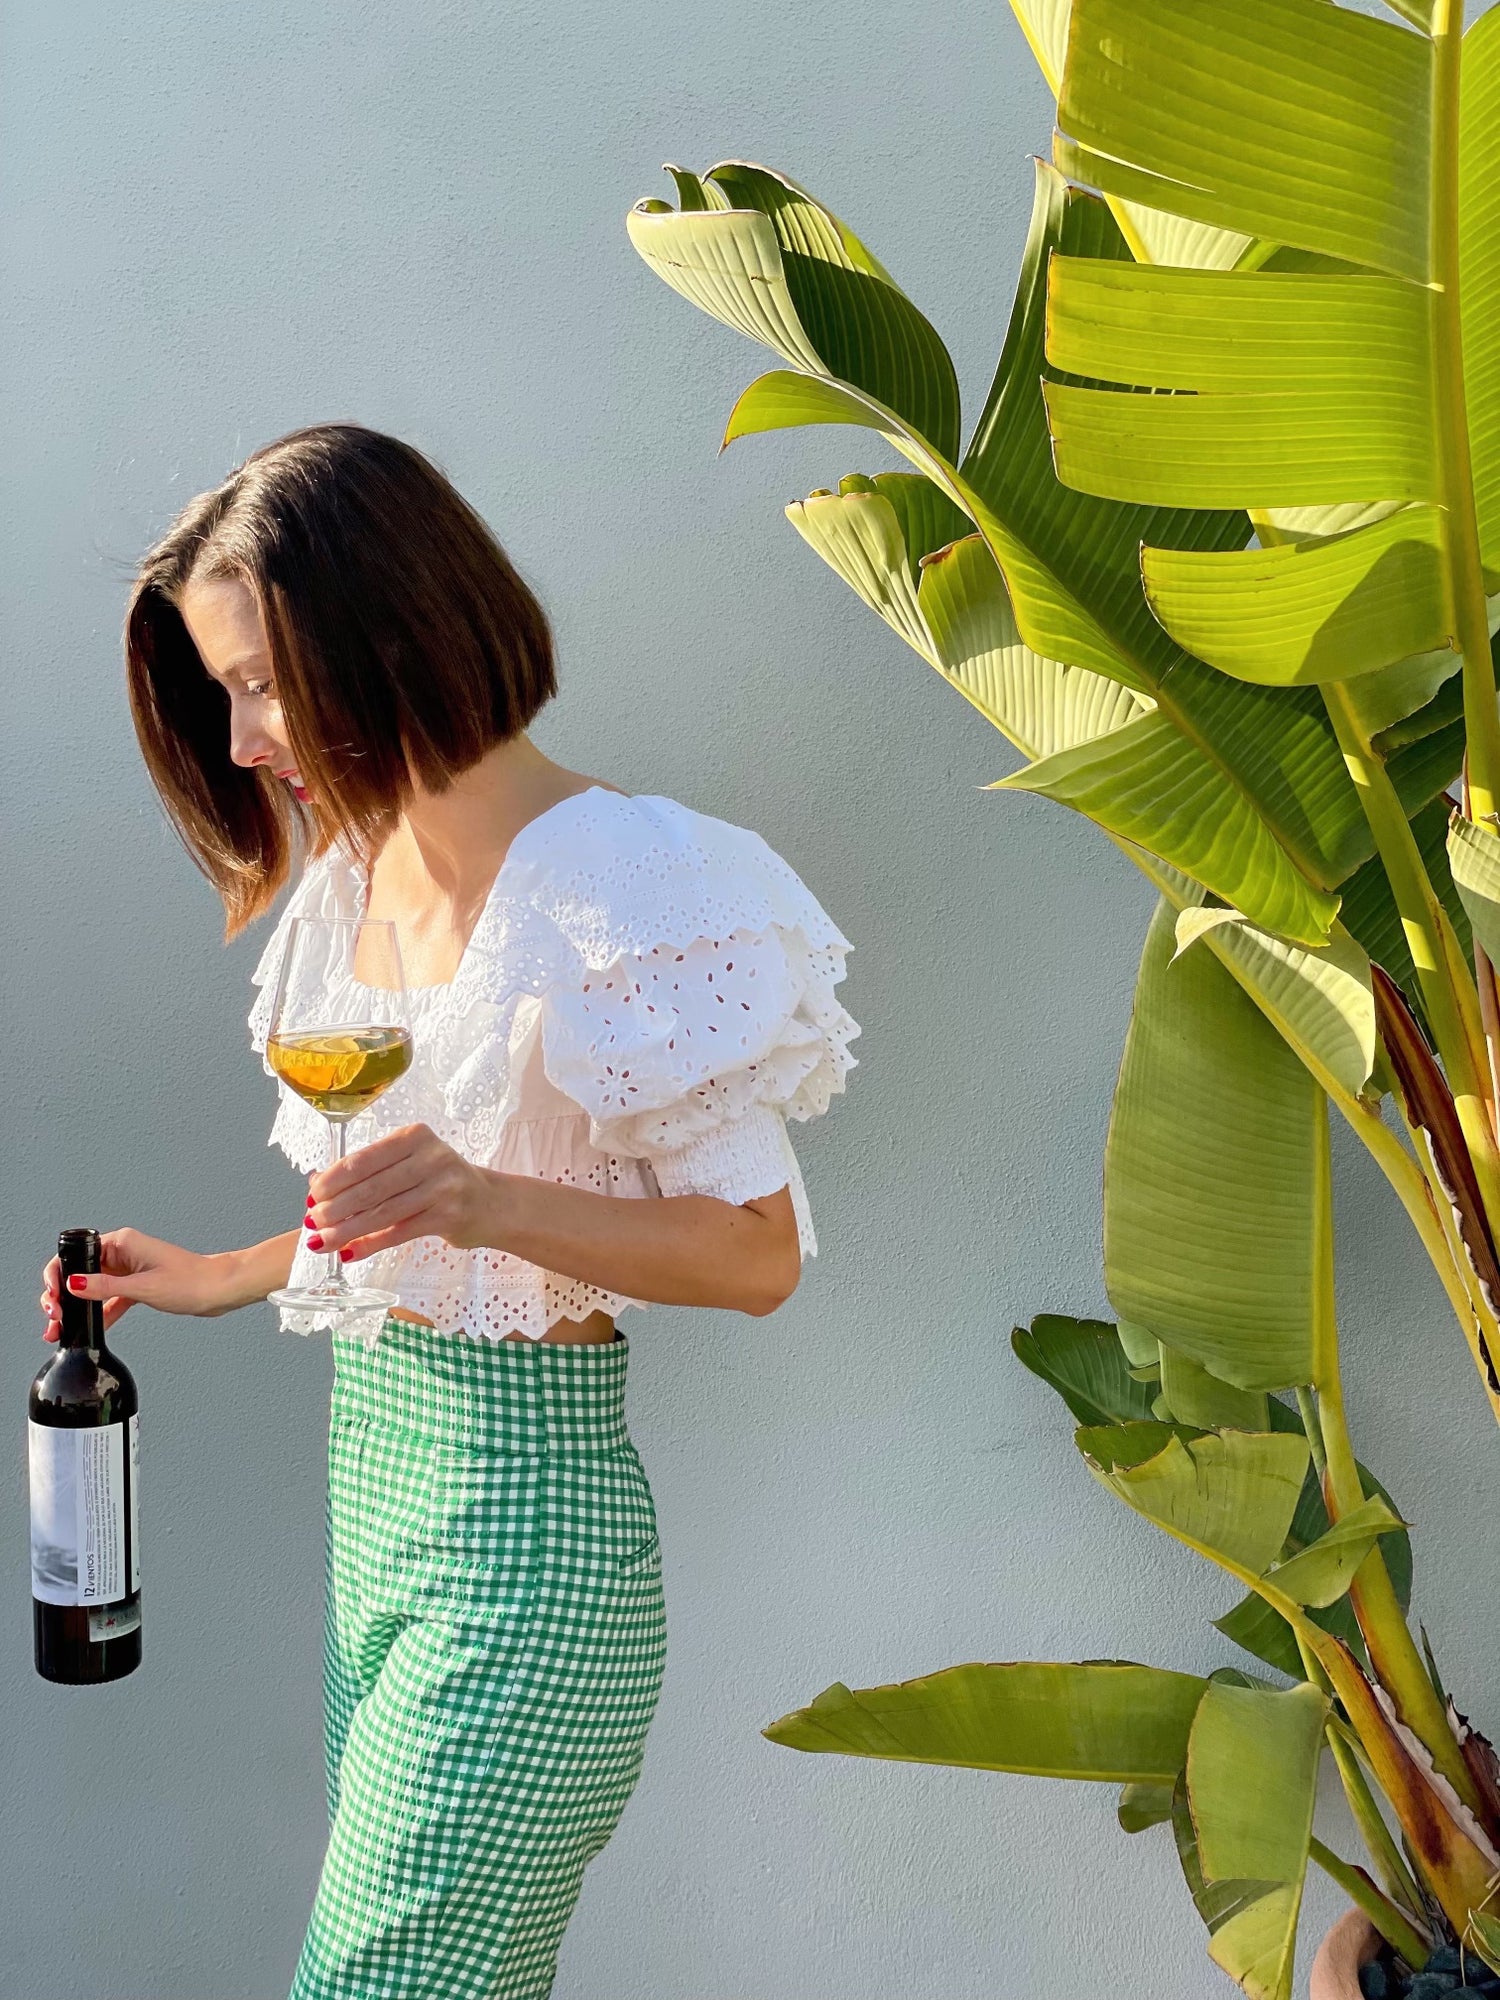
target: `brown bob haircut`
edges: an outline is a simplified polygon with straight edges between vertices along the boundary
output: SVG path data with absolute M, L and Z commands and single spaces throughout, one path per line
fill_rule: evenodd
M 322 852 L 336 837 L 368 862 L 419 785 L 438 793 L 494 746 L 523 731 L 557 688 L 547 617 L 482 519 L 420 452 L 393 438 L 353 424 L 328 424 L 297 431 L 255 452 L 218 487 L 192 500 L 140 566 L 125 621 L 125 651 L 131 709 L 142 753 L 173 825 L 225 904 L 228 938 L 270 906 L 301 852 Z M 286 732 L 312 802 L 306 809 L 265 768 L 243 769 L 229 757 L 228 694 L 206 671 L 178 609 L 189 580 L 242 579 L 260 600 Z

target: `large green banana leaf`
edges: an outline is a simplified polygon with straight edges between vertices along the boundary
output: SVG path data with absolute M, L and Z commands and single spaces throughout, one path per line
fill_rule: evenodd
M 1500 836 L 1491 824 L 1476 824 L 1455 815 L 1448 837 L 1448 852 L 1454 883 L 1476 938 L 1493 963 L 1500 962 Z
M 1487 801 L 1500 775 L 1486 594 L 1500 579 L 1500 109 L 1500 12 L 1485 13 L 1465 37 L 1451 7 L 1433 11 L 1434 34 L 1316 0 L 1259 0 L 1251 35 L 1239 0 L 1075 0 L 1070 12 L 1054 156 L 1065 171 L 1110 194 L 1304 252 L 1286 269 L 1180 270 L 1063 254 L 1050 266 L 1048 354 L 1054 368 L 1082 379 L 1046 384 L 1049 424 L 1061 477 L 1091 494 L 1142 505 L 1270 510 L 1289 509 L 1367 508 L 1362 524 L 1240 554 L 1147 544 L 1142 562 L 1150 605 L 1166 630 L 1228 676 L 1275 685 L 1351 683 L 1447 645 L 1463 658 L 1471 774 Z M 1431 663 L 1406 693 L 1434 699 Z
M 1304 1435 L 1301 1415 L 1270 1395 L 1245 1396 L 1256 1421 L 1239 1425 L 1221 1415 L 1206 1421 L 1217 1407 L 1213 1393 L 1224 1386 L 1204 1369 L 1186 1401 L 1181 1397 L 1181 1355 L 1161 1346 L 1160 1394 L 1155 1370 L 1133 1363 L 1122 1338 L 1124 1330 L 1109 1323 L 1044 1313 L 1011 1334 L 1013 1352 L 1025 1367 L 1055 1390 L 1077 1422 L 1087 1427 L 1144 1422 L 1166 1404 L 1165 1421 L 1195 1429 L 1230 1427 Z M 1304 1668 L 1294 1635 L 1280 1614 L 1253 1592 L 1215 1623 L 1221 1632 L 1261 1660 L 1296 1678 Z M 1313 1546 L 1336 1547 L 1317 1469 L 1309 1464 L 1284 1543 L 1268 1577 Z M 1381 1536 L 1387 1567 L 1403 1613 L 1411 1602 L 1412 1558 L 1409 1534 L 1393 1525 L 1399 1518 L 1388 1492 L 1363 1463 L 1357 1467 L 1364 1492 L 1384 1502 Z M 1341 1594 L 1325 1607 L 1307 1606 L 1310 1618 L 1362 1656 L 1363 1640 L 1346 1599 Z
M 1096 816 L 1110 830 L 1150 848 L 1271 929 L 1310 943 L 1326 938 L 1335 885 L 1369 852 L 1369 836 L 1325 717 L 1308 690 L 1239 686 L 1193 659 L 1165 637 L 1142 595 L 1137 552 L 1141 543 L 1214 551 L 1242 546 L 1249 526 L 1238 512 L 1122 507 L 1067 490 L 1053 474 L 1040 391 L 1046 262 L 1052 251 L 1129 260 L 1127 248 L 1107 210 L 1042 167 L 1021 289 L 994 384 L 969 449 L 957 466 L 891 397 L 902 343 L 929 347 L 927 323 L 890 309 L 886 278 L 857 277 L 879 301 L 857 369 L 846 350 L 843 377 L 817 349 L 773 251 L 812 209 L 821 220 L 796 235 L 797 280 L 806 298 L 819 270 L 829 277 L 820 312 L 855 283 L 840 261 L 810 255 L 808 246 L 842 242 L 844 226 L 776 176 L 732 169 L 735 207 L 642 203 L 630 218 L 632 241 L 662 278 L 718 318 L 770 346 L 797 372 L 766 377 L 738 405 L 727 435 L 807 423 L 859 423 L 882 432 L 973 524 L 999 568 L 1017 637 L 1050 677 L 1082 668 L 1135 691 L 1134 726 L 1151 731 L 1149 770 L 1132 758 L 1133 740 L 1107 769 L 1091 768 L 1084 783 L 1050 766 L 1078 745 L 1054 735 L 1033 782 Z M 857 490 L 817 496 L 792 513 L 799 530 L 911 644 L 971 694 L 993 667 L 965 671 L 966 662 L 1010 651 L 1009 633 L 976 637 L 961 590 L 932 589 L 933 621 L 923 618 L 918 565 L 940 551 L 913 545 L 906 520 L 869 505 L 869 481 Z M 691 189 L 720 185 L 719 168 Z M 980 701 L 995 720 L 1005 704 Z
M 1153 1413 L 1157 1418 L 1200 1429 L 1232 1428 L 1261 1432 L 1270 1427 L 1269 1398 L 1264 1392 L 1243 1390 L 1222 1380 L 1194 1358 L 1159 1341 L 1159 1377 L 1161 1388 Z
M 1039 1315 L 1028 1328 L 1014 1328 L 1011 1345 L 1019 1361 L 1057 1392 L 1078 1423 L 1091 1426 L 1149 1420 L 1157 1390 L 1133 1373 L 1115 1327 L 1107 1322 L 1078 1320 L 1059 1315 Z
M 1123 1662 L 1049 1663 L 968 1664 L 911 1681 L 855 1691 L 836 1683 L 807 1706 L 770 1725 L 763 1733 L 774 1742 L 809 1751 L 1109 1782 L 1171 1784 L 1185 1763 L 1192 1720 L 1206 1684 L 1197 1677 Z
M 1334 1522 L 1319 1539 L 1300 1552 L 1269 1567 L 1265 1578 L 1294 1602 L 1308 1609 L 1325 1609 L 1341 1599 L 1378 1538 L 1398 1534 L 1405 1526 L 1379 1495 L 1373 1495 Z
M 1308 1070 L 1227 972 L 1200 944 L 1176 958 L 1176 915 L 1162 902 L 1148 932 L 1105 1151 L 1105 1284 L 1115 1310 L 1243 1390 L 1275 1390 L 1314 1382 L 1330 1332 L 1332 1263 L 1327 1117 L 1324 1097 Z
M 1233 268 L 1251 247 L 1251 240 L 1238 232 L 1219 229 L 1126 201 L 1110 202 L 1135 255 L 1143 261 L 1208 268 Z M 1012 9 L 1035 55 L 1043 75 L 1055 97 L 1059 91 L 1067 43 L 1071 0 L 1011 0 Z
M 1079 1429 L 1075 1442 L 1095 1477 L 1130 1507 L 1174 1537 L 1255 1587 L 1274 1563 L 1291 1526 L 1309 1460 L 1307 1439 L 1288 1432 L 1249 1433 L 1230 1430 L 1195 1434 L 1170 1424 L 1144 1423 Z
M 1219 1631 L 1249 1653 L 1293 1678 L 1302 1677 L 1304 1666 L 1295 1636 L 1283 1618 L 1253 1591 L 1229 1612 L 1213 1621 Z M 1309 1467 L 1278 1567 L 1328 1536 L 1331 1524 L 1316 1467 Z M 1381 1548 L 1403 1614 L 1411 1603 L 1412 1555 L 1409 1535 L 1404 1531 L 1384 1533 Z M 1308 1616 L 1324 1630 L 1341 1639 L 1359 1659 L 1364 1657 L 1363 1638 L 1346 1596 L 1339 1596 L 1327 1607 L 1308 1607 Z M 1393 1520 L 1397 1515 L 1384 1488 L 1363 1463 L 1358 1468 L 1363 1491 L 1383 1499 Z M 1285 1407 L 1271 1400 L 1273 1416 Z M 1288 1427 L 1296 1418 L 1285 1410 Z
M 1311 1836 L 1318 1773 L 1329 1706 L 1326 1698 L 1309 1683 L 1283 1691 L 1216 1678 L 1208 1686 L 1196 1712 L 1189 1742 L 1185 1778 L 1187 1827 L 1177 1814 L 1179 1851 L 1195 1900 L 1210 1929 L 1210 1956 L 1255 2000 L 1290 2000 L 1297 1926 Z

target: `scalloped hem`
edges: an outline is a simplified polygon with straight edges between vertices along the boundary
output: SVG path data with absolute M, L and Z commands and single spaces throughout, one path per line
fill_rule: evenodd
M 579 1324 L 597 1311 L 608 1310 L 614 1317 L 627 1308 L 646 1310 L 650 1302 L 619 1296 L 608 1308 L 596 1302 L 575 1313 L 557 1312 L 538 1333 L 523 1325 L 475 1331 L 465 1326 L 426 1325 L 406 1318 L 398 1311 L 379 1310 L 353 1316 L 334 1325 L 330 1312 L 309 1313 L 288 1309 L 279 1309 L 279 1331 L 307 1337 L 326 1331 L 334 1338 L 355 1339 L 369 1347 L 375 1346 L 384 1334 L 388 1320 L 398 1321 L 407 1331 L 440 1333 L 445 1337 L 497 1342 L 515 1334 L 532 1341 L 542 1341 L 553 1326 L 563 1323 Z

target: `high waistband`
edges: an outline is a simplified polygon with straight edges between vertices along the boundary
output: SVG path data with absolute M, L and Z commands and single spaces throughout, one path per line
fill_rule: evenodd
M 389 1319 L 375 1342 L 335 1335 L 332 1414 L 363 1419 L 435 1442 L 480 1452 L 525 1455 L 607 1451 L 629 1442 L 623 1412 L 629 1341 L 621 1334 L 612 1342 L 578 1343 L 476 1339 Z

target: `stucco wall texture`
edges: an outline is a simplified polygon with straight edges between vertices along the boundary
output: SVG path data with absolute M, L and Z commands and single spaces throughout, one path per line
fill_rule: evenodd
M 146 1665 L 113 1689 L 58 1691 L 31 1672 L 21 1436 L 25 1385 L 43 1358 L 34 1274 L 60 1224 L 133 1225 L 207 1249 L 259 1238 L 299 1218 L 301 1184 L 264 1144 L 272 1097 L 243 1030 L 260 931 L 222 950 L 215 902 L 165 827 L 129 734 L 117 636 L 131 564 L 180 504 L 259 443 L 307 421 L 348 417 L 398 432 L 434 455 L 497 528 L 556 618 L 564 688 L 538 740 L 577 768 L 762 829 L 856 941 L 846 999 L 864 1031 L 848 1096 L 798 1137 L 823 1246 L 794 1299 L 770 1321 L 661 1309 L 632 1319 L 631 1416 L 662 1514 L 671 1632 L 670 1674 L 639 1793 L 588 1882 L 563 1954 L 559 2000 L 964 2000 L 1225 1995 L 1163 1834 L 1125 1840 L 1104 1789 L 794 1755 L 757 1732 L 835 1679 L 867 1685 L 978 1658 L 1123 1656 L 1200 1670 L 1228 1655 L 1206 1623 L 1230 1594 L 1096 1487 L 1072 1453 L 1065 1412 L 1008 1354 L 1011 1324 L 1039 1310 L 1100 1311 L 1099 1157 L 1148 894 L 1092 828 L 1041 802 L 982 791 L 1014 762 L 1002 741 L 859 607 L 781 520 L 783 502 L 884 460 L 878 439 L 834 429 L 714 449 L 730 402 L 761 357 L 669 295 L 628 248 L 622 217 L 667 159 L 756 158 L 794 174 L 850 219 L 944 330 L 975 414 L 1000 342 L 1051 103 L 1005 7 L 762 0 L 754 8 L 261 0 L 245 9 L 5 0 L 0 68 L 0 518 L 4 685 L 3 1230 L 5 1467 L 0 1493 L 0 1995 L 19 2000 L 270 2000 L 286 1991 L 324 1843 L 318 1672 L 328 1344 L 278 1336 L 264 1307 L 209 1323 L 131 1314 L 117 1341 L 143 1391 Z M 1500 1672 L 1487 1617 L 1500 1552 L 1482 1481 L 1495 1447 L 1467 1361 L 1393 1203 L 1341 1144 L 1341 1288 L 1357 1437 L 1415 1525 L 1420 1607 L 1466 1709 L 1497 1718 Z M 1314 1927 L 1338 1905 L 1313 1882 Z

